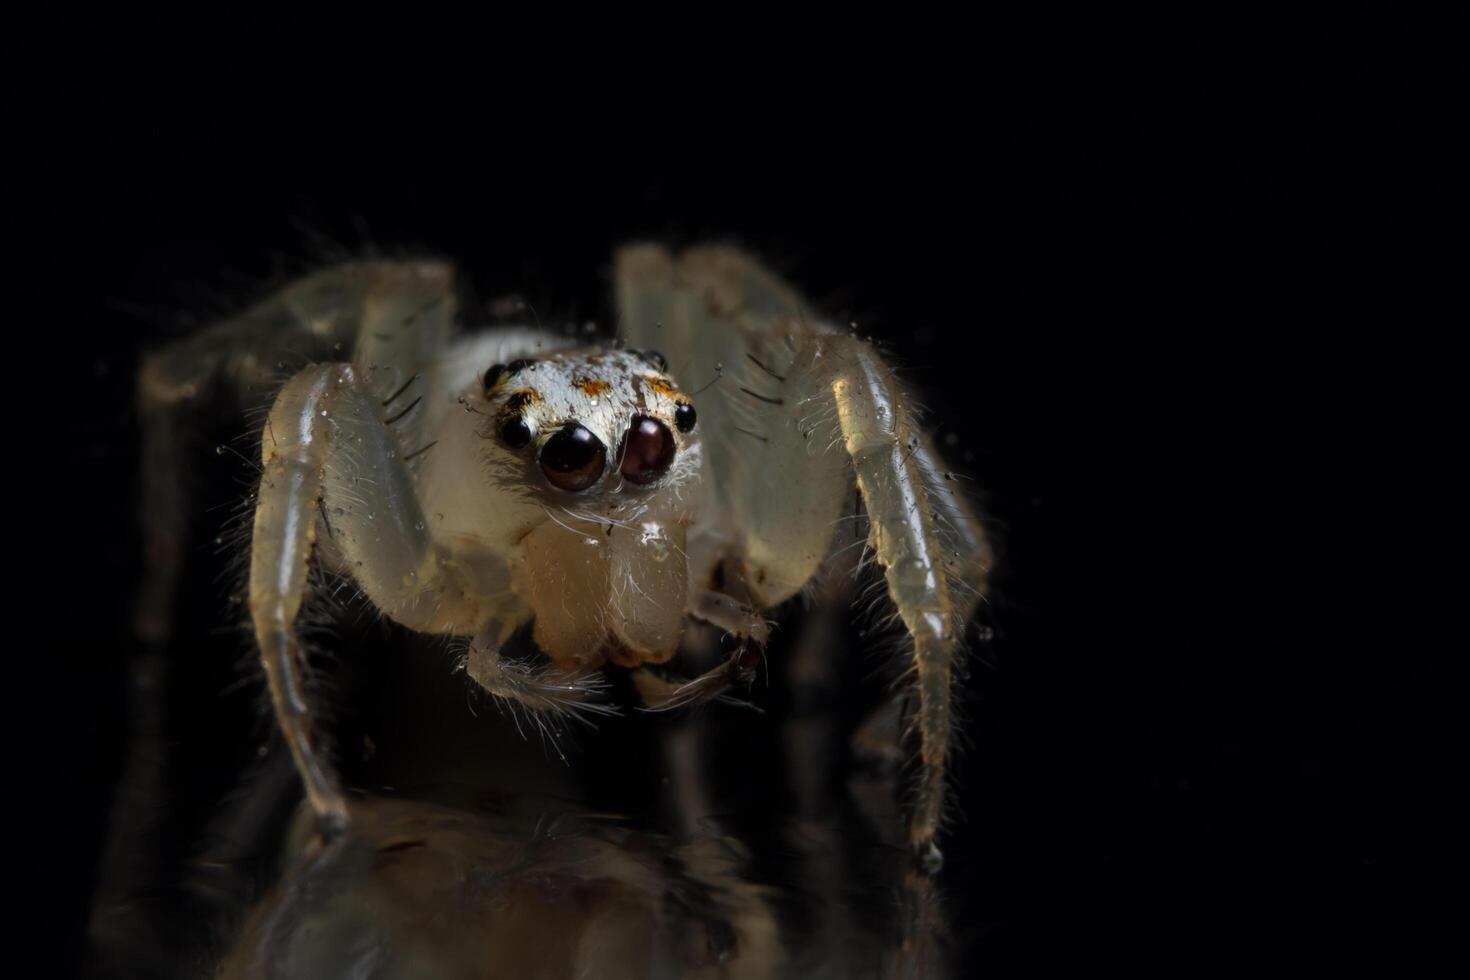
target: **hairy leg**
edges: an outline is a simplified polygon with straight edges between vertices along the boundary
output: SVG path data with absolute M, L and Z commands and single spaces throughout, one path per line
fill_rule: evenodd
M 804 305 L 796 292 L 742 253 L 725 247 L 692 248 L 676 256 L 658 244 L 634 244 L 619 249 L 615 257 L 615 282 L 620 336 L 630 347 L 657 350 L 666 357 L 671 374 L 696 398 L 712 479 L 705 491 L 726 510 L 739 503 L 746 488 L 740 484 L 736 472 L 745 456 L 758 447 L 764 436 L 742 418 L 739 392 L 751 374 L 761 375 L 755 361 L 768 364 L 787 351 L 766 351 L 767 323 L 774 318 L 800 318 Z
M 936 466 L 933 450 L 915 422 L 906 396 L 876 352 L 857 338 L 813 321 L 796 291 L 738 250 L 716 247 L 691 250 L 676 258 L 657 246 L 633 246 L 618 253 L 616 274 L 623 329 L 633 344 L 664 344 L 672 367 L 689 360 L 693 370 L 723 369 L 713 406 L 701 409 L 717 491 L 729 535 L 739 542 L 735 572 L 757 603 L 768 608 L 800 590 L 828 556 L 844 502 L 855 481 L 869 519 L 869 546 L 884 570 L 887 590 L 911 643 L 917 702 L 916 718 L 923 768 L 910 821 L 910 843 L 928 870 L 937 871 L 943 861 L 934 841 L 942 815 L 951 726 L 951 664 L 966 622 L 983 592 L 990 558 L 984 534 L 969 508 Z
M 415 310 L 425 308 L 424 284 L 432 280 L 446 296 L 452 276 L 445 265 L 367 261 L 335 266 L 292 282 L 254 306 L 142 358 L 136 388 L 141 447 L 139 500 L 144 559 L 134 610 L 134 629 L 142 647 L 129 666 L 129 748 L 114 802 L 99 877 L 93 929 L 101 950 L 115 945 L 128 929 L 112 929 L 108 924 L 143 907 L 131 899 L 145 885 L 168 847 L 156 843 L 178 833 L 166 827 L 171 809 L 163 798 L 170 749 L 164 716 L 170 678 L 167 651 L 175 626 L 175 596 L 189 546 L 191 457 L 203 450 L 201 415 L 206 409 L 227 408 L 242 415 L 268 406 L 287 362 L 295 367 L 311 361 L 347 358 L 358 336 L 377 332 L 372 311 L 395 312 L 410 301 L 391 302 L 393 293 L 410 293 Z M 427 331 L 420 317 L 419 341 L 448 330 L 447 315 Z M 453 303 L 433 305 L 450 315 Z
M 952 724 L 951 668 L 968 619 L 983 591 L 986 554 L 976 552 L 983 533 L 956 496 L 942 506 L 935 501 L 954 490 L 934 482 L 935 469 L 914 422 L 904 393 L 873 349 L 852 337 L 833 338 L 835 370 L 830 387 L 845 448 L 851 459 L 870 523 L 870 545 L 884 572 L 888 594 L 912 644 L 922 769 L 910 822 L 909 843 L 927 870 L 937 872 L 943 860 L 935 841 L 943 812 L 946 771 Z
M 453 312 L 451 268 L 440 264 L 369 261 L 341 264 L 295 281 L 244 312 L 145 357 L 140 369 L 137 394 L 142 433 L 142 521 L 147 559 L 135 619 L 138 634 L 149 643 L 164 643 L 171 629 L 173 598 L 186 541 L 187 516 L 186 457 L 192 448 L 192 412 L 219 393 L 242 412 L 268 404 L 279 382 L 284 358 L 297 365 L 320 360 L 345 360 L 357 349 L 373 364 L 384 386 L 413 363 L 447 336 Z M 415 330 L 390 333 L 387 324 L 398 325 L 414 311 L 427 311 L 411 321 Z
M 249 605 L 274 710 L 324 834 L 340 832 L 346 821 L 346 807 L 334 774 L 313 745 L 313 713 L 306 693 L 304 652 L 295 624 L 306 595 L 308 569 L 314 547 L 324 535 L 342 565 L 381 612 L 415 630 L 437 633 L 471 633 L 484 618 L 478 591 L 471 586 L 467 572 L 434 547 L 397 442 L 384 421 L 382 400 L 363 386 L 354 367 L 340 364 L 311 367 L 289 381 L 276 399 L 262 437 L 263 466 L 252 538 Z
M 934 463 L 933 449 L 914 423 L 906 397 L 876 353 L 863 342 L 812 321 L 797 293 L 737 249 L 695 249 L 676 258 L 657 246 L 636 246 L 620 251 L 617 262 L 619 308 L 625 333 L 633 344 L 664 346 L 676 371 L 687 360 L 691 374 L 722 368 L 712 411 L 700 410 L 709 425 L 708 450 L 728 533 L 741 543 L 738 573 L 763 606 L 783 600 L 803 584 L 825 557 L 843 488 L 855 481 L 870 519 L 870 547 L 885 571 L 886 587 L 911 642 L 922 771 L 910 820 L 909 842 L 927 869 L 937 872 L 943 858 L 933 842 L 942 818 L 951 718 L 951 665 L 965 624 L 984 590 L 990 554 L 980 524 Z M 771 493 L 771 487 L 802 488 L 800 493 Z

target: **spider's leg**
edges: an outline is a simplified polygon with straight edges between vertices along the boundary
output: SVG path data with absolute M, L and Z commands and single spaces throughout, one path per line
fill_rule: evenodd
M 619 252 L 616 273 L 623 329 L 632 343 L 663 342 L 675 372 L 680 357 L 722 364 L 721 396 L 700 401 L 716 501 L 723 508 L 727 532 L 739 541 L 738 570 L 755 602 L 769 608 L 799 591 L 827 557 L 844 500 L 855 480 L 869 518 L 870 546 L 885 572 L 887 591 L 911 640 L 917 696 L 916 718 L 923 770 L 911 819 L 910 843 L 927 867 L 936 871 L 942 859 L 934 841 L 942 813 L 951 721 L 951 662 L 966 620 L 983 590 L 989 556 L 983 533 L 964 503 L 939 476 L 931 448 L 914 423 L 905 395 L 868 344 L 813 321 L 796 292 L 738 250 L 717 247 L 691 250 L 676 258 L 654 246 L 634 246 Z
M 916 718 L 922 766 L 909 828 L 909 843 L 927 871 L 936 872 L 943 861 L 935 840 L 943 813 L 946 768 L 952 726 L 951 671 L 965 625 L 984 592 L 988 556 L 979 526 L 954 493 L 941 484 L 928 448 L 914 424 L 905 395 L 875 351 L 853 337 L 833 337 L 831 390 L 842 435 L 870 521 L 869 543 L 884 572 L 888 594 L 912 644 L 917 700 Z
M 305 596 L 312 547 L 323 542 L 379 611 L 420 633 L 469 633 L 484 617 L 467 572 L 435 548 L 395 435 L 385 423 L 382 399 L 359 380 L 359 370 L 344 364 L 310 367 L 288 382 L 276 399 L 262 437 L 263 466 L 252 537 L 249 604 L 274 710 L 323 832 L 331 834 L 342 829 L 347 811 L 335 776 L 313 746 L 313 718 L 304 683 L 304 651 L 295 624 Z
M 951 674 L 965 625 L 984 592 L 990 554 L 981 527 L 936 468 L 932 448 L 916 427 L 904 393 L 874 350 L 853 336 L 814 333 L 807 342 L 817 353 L 806 362 L 799 353 L 794 366 L 811 363 L 811 369 L 792 372 L 781 397 L 811 406 L 814 420 L 827 420 L 819 408 L 831 405 L 833 419 L 822 436 L 843 449 L 867 515 L 866 546 L 883 569 L 887 597 L 896 609 L 894 619 L 904 626 L 913 659 L 915 718 L 922 768 L 909 814 L 908 843 L 920 866 L 902 869 L 900 942 L 885 964 L 884 976 L 937 976 L 943 971 L 946 920 L 935 876 L 943 861 L 935 840 L 943 813 L 946 771 L 952 729 Z
M 910 818 L 909 844 L 928 870 L 937 872 L 943 860 L 934 840 L 942 817 L 951 728 L 951 669 L 965 625 L 984 591 L 989 554 L 980 525 L 935 466 L 932 449 L 914 422 L 905 394 L 875 351 L 858 338 L 797 322 L 771 322 L 767 334 L 786 337 L 787 356 L 764 362 L 772 369 L 765 383 L 740 388 L 745 398 L 737 404 L 751 430 L 763 437 L 728 475 L 740 491 L 730 497 L 731 523 L 741 531 L 738 576 L 762 606 L 775 605 L 805 584 L 834 550 L 853 547 L 832 533 L 855 484 L 866 512 L 868 533 L 864 543 L 884 570 L 885 588 L 911 644 L 917 708 L 915 716 L 923 768 Z
M 425 289 L 449 295 L 452 276 L 447 266 L 370 261 L 338 265 L 292 282 L 253 307 L 142 358 L 136 388 L 141 441 L 139 515 L 145 553 L 132 621 L 142 648 L 129 666 L 128 702 L 129 746 L 114 801 L 101 863 L 92 929 L 100 949 L 114 942 L 110 924 L 122 910 L 139 908 L 130 898 L 144 885 L 163 849 L 154 843 L 178 832 L 167 829 L 166 768 L 170 753 L 164 713 L 170 684 L 166 651 L 175 628 L 176 592 L 190 546 L 190 473 L 198 467 L 190 459 L 202 449 L 204 409 L 225 409 L 242 414 L 267 408 L 288 364 L 292 371 L 311 361 L 347 357 L 358 334 L 377 333 L 370 310 L 392 311 L 411 302 L 414 309 L 442 309 L 446 316 L 429 332 L 447 331 L 453 303 L 430 304 Z M 406 295 L 399 303 L 386 301 L 396 293 Z
M 744 377 L 754 372 L 769 381 L 750 357 L 780 372 L 775 360 L 790 357 L 785 349 L 766 351 L 763 345 L 771 337 L 764 327 L 774 319 L 800 318 L 805 305 L 793 289 L 738 250 L 722 247 L 694 248 L 675 256 L 658 244 L 635 244 L 618 249 L 614 265 L 619 337 L 630 347 L 658 351 L 665 356 L 670 372 L 697 405 L 706 455 L 713 478 L 704 489 L 717 504 L 737 504 L 742 490 L 733 471 L 762 435 L 736 431 L 744 427 L 737 404 L 729 395 L 738 393 Z
M 629 347 L 658 350 L 667 359 L 670 371 L 687 386 L 696 387 L 713 379 L 717 363 L 730 368 L 737 367 L 745 352 L 745 338 L 733 322 L 745 314 L 758 319 L 797 316 L 805 305 L 795 290 L 738 250 L 716 246 L 693 248 L 676 257 L 658 244 L 633 244 L 617 250 L 614 273 L 620 337 Z
M 453 314 L 452 269 L 442 264 L 371 261 L 339 265 L 293 282 L 250 309 L 145 357 L 140 368 L 137 393 L 142 433 L 142 523 L 147 559 L 135 616 L 136 631 L 147 644 L 163 645 L 171 632 L 173 602 L 187 537 L 187 457 L 194 448 L 192 425 L 201 405 L 219 396 L 242 412 L 267 406 L 282 379 L 282 368 L 289 363 L 293 370 L 317 360 L 345 360 L 356 350 L 375 366 L 375 382 L 387 386 L 402 369 L 388 370 L 389 364 L 413 364 L 447 337 Z M 413 331 L 397 328 L 417 311 L 428 311 L 411 320 Z

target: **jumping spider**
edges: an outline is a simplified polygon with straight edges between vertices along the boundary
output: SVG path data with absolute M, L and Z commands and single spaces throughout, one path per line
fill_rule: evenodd
M 167 474 L 177 409 L 221 375 L 246 389 L 268 385 L 273 351 L 289 349 L 345 360 L 311 364 L 280 387 L 261 431 L 261 470 L 250 551 L 249 610 L 274 709 L 323 835 L 339 835 L 349 821 L 342 788 L 314 741 L 299 624 L 312 559 L 351 579 L 377 610 L 411 630 L 467 639 L 464 670 L 484 690 L 534 713 L 598 710 L 599 670 L 605 662 L 635 671 L 637 691 L 653 707 L 709 700 L 751 672 L 768 635 L 764 613 L 800 593 L 839 546 L 833 533 L 856 489 L 868 520 L 867 547 L 879 564 L 912 661 L 912 712 L 922 763 L 910 809 L 908 841 L 924 869 L 935 873 L 951 733 L 952 671 L 965 626 L 984 592 L 990 554 L 981 525 L 937 465 L 937 455 L 889 367 L 866 341 L 820 321 L 795 291 L 746 255 L 725 247 L 695 247 L 676 257 L 657 245 L 632 245 L 617 251 L 614 276 L 622 347 L 588 347 L 557 333 L 516 326 L 457 336 L 453 269 L 439 262 L 368 261 L 337 266 L 293 283 L 249 311 L 145 361 L 142 394 L 152 490 L 148 535 L 155 575 L 145 586 L 141 626 L 158 628 L 178 563 L 178 510 Z M 687 616 L 712 624 L 742 640 L 726 663 L 685 684 L 669 682 L 646 668 L 667 662 L 679 647 Z M 535 669 L 499 654 L 507 639 L 527 622 L 547 665 Z

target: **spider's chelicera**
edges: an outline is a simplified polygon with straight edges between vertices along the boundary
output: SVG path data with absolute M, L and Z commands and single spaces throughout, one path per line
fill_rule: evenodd
M 411 630 L 461 638 L 465 671 L 483 690 L 535 713 L 605 712 L 599 670 L 607 663 L 634 670 L 639 694 L 654 708 L 707 700 L 752 674 L 769 629 L 763 614 L 800 593 L 853 538 L 836 534 L 861 500 L 866 553 L 876 564 L 912 670 L 906 687 L 921 762 L 909 815 L 909 840 L 927 869 L 935 870 L 951 731 L 952 666 L 968 619 L 984 591 L 990 554 L 981 527 L 940 466 L 894 373 L 866 341 L 824 324 L 794 290 L 749 258 L 728 248 L 698 248 L 676 257 L 658 246 L 630 246 L 616 259 L 618 317 L 626 348 L 586 347 L 558 334 L 514 326 L 458 334 L 452 269 L 440 263 L 375 261 L 336 267 L 295 283 L 251 311 L 147 360 L 142 377 L 146 429 L 164 443 L 171 410 L 193 398 L 207 373 L 261 386 L 270 351 L 308 346 L 350 352 L 348 360 L 313 364 L 278 389 L 261 437 L 262 470 L 253 526 L 248 602 L 274 708 L 324 833 L 339 833 L 349 819 L 339 780 L 314 743 L 298 626 L 312 559 L 351 579 L 378 610 Z M 689 618 L 713 624 L 741 641 L 726 663 L 682 685 L 647 670 L 675 656 Z M 172 509 L 164 507 L 147 528 L 157 568 L 144 593 L 144 619 L 158 618 L 177 566 Z M 538 667 L 500 655 L 508 639 L 526 623 L 546 664 Z M 150 474 L 164 500 L 177 482 L 161 452 Z

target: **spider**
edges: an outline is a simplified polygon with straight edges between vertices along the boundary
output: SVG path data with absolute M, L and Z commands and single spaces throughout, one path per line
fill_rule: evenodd
M 769 632 L 765 614 L 801 593 L 845 543 L 834 531 L 856 493 L 867 516 L 866 560 L 876 562 L 911 665 L 910 703 L 919 759 L 908 817 L 908 842 L 923 871 L 936 874 L 952 728 L 952 675 L 966 625 L 985 592 L 990 553 L 982 526 L 948 477 L 894 373 L 871 344 L 820 319 L 794 289 L 738 249 L 705 245 L 674 254 L 660 245 L 634 244 L 618 249 L 613 263 L 621 345 L 584 346 L 574 337 L 521 326 L 457 333 L 454 269 L 436 261 L 362 261 L 335 266 L 292 283 L 252 309 L 144 361 L 141 394 L 151 479 L 147 540 L 155 572 L 144 588 L 139 627 L 158 631 L 179 561 L 179 505 L 170 479 L 177 410 L 220 376 L 247 390 L 269 384 L 274 351 L 299 350 L 320 358 L 279 387 L 260 433 L 261 467 L 249 554 L 248 607 L 274 711 L 323 837 L 340 836 L 350 820 L 341 783 L 318 745 L 298 619 L 309 598 L 311 561 L 350 579 L 380 613 L 413 631 L 460 638 L 465 674 L 488 693 L 536 716 L 608 711 L 600 670 L 608 664 L 634 671 L 634 687 L 650 708 L 679 707 L 709 700 L 753 675 Z M 725 662 L 685 683 L 654 670 L 674 657 L 689 619 L 711 624 L 738 639 Z M 534 665 L 502 654 L 511 636 L 527 625 L 544 662 Z

